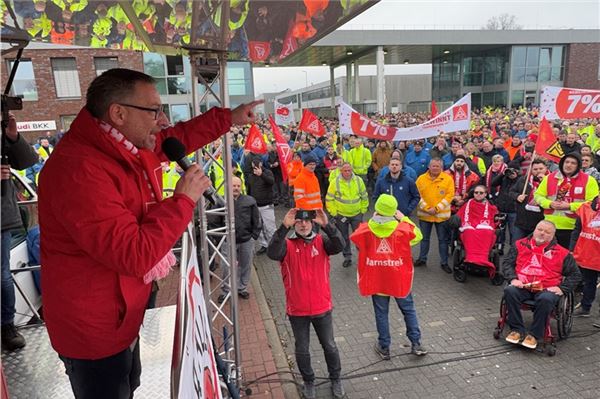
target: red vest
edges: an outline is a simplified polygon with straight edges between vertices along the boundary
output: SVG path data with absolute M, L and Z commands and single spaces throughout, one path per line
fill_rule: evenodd
M 584 203 L 576 212 L 581 221 L 581 231 L 575 247 L 573 253 L 576 262 L 581 267 L 593 270 L 600 271 L 600 211 L 594 211 L 591 207 L 591 203 Z
M 571 179 L 571 186 L 566 194 L 564 201 L 571 202 L 585 202 L 585 190 L 589 177 L 590 176 L 580 171 L 575 177 Z M 558 179 L 556 175 L 558 171 L 554 171 L 548 176 L 547 183 L 547 198 L 553 201 L 557 199 L 558 183 Z M 576 214 L 570 211 L 559 211 L 552 209 L 545 209 L 544 214 L 564 213 L 564 216 L 575 218 Z
M 320 315 L 332 309 L 332 303 L 329 274 L 330 270 L 329 257 L 324 249 L 322 236 L 318 234 L 309 244 L 302 239 L 286 239 L 287 250 L 286 255 L 281 264 L 281 269 L 286 298 L 286 311 L 289 316 L 303 316 Z
M 358 270 L 358 287 L 361 295 L 366 296 L 381 294 L 402 298 L 410 294 L 412 286 L 413 274 L 413 267 L 410 242 L 415 236 L 412 225 L 401 221 L 390 236 L 383 238 L 376 237 L 370 230 L 367 223 L 362 223 L 356 231 L 352 234 L 351 239 L 359 249 Z
M 545 246 L 532 246 L 532 239 L 528 238 L 524 238 L 519 240 L 515 243 L 517 250 L 516 266 L 515 270 L 519 280 L 525 283 L 539 282 L 543 288 L 555 286 L 559 286 L 563 278 L 562 272 L 564 259 L 569 254 L 568 250 L 557 244 L 549 244 Z

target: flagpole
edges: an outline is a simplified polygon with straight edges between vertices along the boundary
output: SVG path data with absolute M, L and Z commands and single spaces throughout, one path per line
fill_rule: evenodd
M 535 159 L 535 154 L 536 156 L 535 148 L 532 154 L 531 161 L 529 165 L 522 193 L 522 195 L 524 195 L 526 191 L 528 183 L 532 168 L 533 162 Z

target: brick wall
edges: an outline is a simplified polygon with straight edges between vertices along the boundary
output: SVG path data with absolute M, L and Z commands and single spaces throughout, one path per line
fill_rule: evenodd
M 600 89 L 599 71 L 600 57 L 600 43 L 589 43 L 584 44 L 570 44 L 568 51 L 566 65 L 566 71 L 564 83 L 565 87 L 591 89 Z
M 45 49 L 25 50 L 22 58 L 32 60 L 38 95 L 38 101 L 23 101 L 23 111 L 14 111 L 18 121 L 31 121 L 56 120 L 57 129 L 64 129 L 61 125 L 61 116 L 68 115 L 76 115 L 85 103 L 85 94 L 90 83 L 96 76 L 94 57 L 117 57 L 121 67 L 143 71 L 143 60 L 141 52 L 136 52 L 100 49 L 77 49 L 65 49 L 49 50 Z M 51 57 L 72 57 L 76 58 L 81 90 L 81 98 L 73 99 L 57 98 L 51 65 Z M 8 77 L 8 60 L 14 59 L 16 53 L 9 53 L 0 64 L 0 71 L 2 90 Z M 31 142 L 35 141 L 38 137 L 45 133 L 41 131 L 35 132 L 23 132 L 24 137 Z

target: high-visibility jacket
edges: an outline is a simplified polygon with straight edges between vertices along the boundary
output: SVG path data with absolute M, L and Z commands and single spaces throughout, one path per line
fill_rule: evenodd
M 355 216 L 359 214 L 363 214 L 367 212 L 369 203 L 367 191 L 363 180 L 359 177 L 353 174 L 348 181 L 342 175 L 338 175 L 335 180 L 330 183 L 326 198 L 326 206 L 328 211 L 333 216 L 339 215 L 349 217 Z
M 585 203 L 575 212 L 580 219 L 581 223 L 581 231 L 574 249 L 573 250 L 573 255 L 578 265 L 583 268 L 600 271 L 600 211 L 594 211 L 589 203 Z
M 211 166 L 211 171 L 213 182 L 216 192 L 222 196 L 226 195 L 225 194 L 224 174 L 222 166 L 222 158 L 218 158 Z M 246 190 L 244 174 L 240 170 L 237 164 L 233 170 L 233 175 L 239 177 L 242 183 L 241 190 L 241 194 L 246 194 Z M 214 165 L 216 161 L 218 165 Z
M 163 198 L 167 198 L 173 195 L 174 190 L 177 183 L 180 178 L 180 174 L 178 172 L 176 168 L 176 162 L 169 162 L 169 168 L 167 171 L 163 171 L 162 182 L 163 180 Z
M 298 161 L 291 161 L 287 166 L 288 182 L 289 186 L 293 186 L 295 180 L 298 176 L 302 170 L 303 166 L 303 164 L 301 160 L 296 160 Z
M 323 207 L 318 179 L 314 173 L 309 171 L 305 166 L 294 181 L 294 200 L 297 207 L 301 209 L 307 210 L 322 209 Z
M 48 150 L 41 146 L 40 145 L 37 149 L 37 151 L 40 157 L 43 161 L 46 161 L 49 157 L 52 152 L 53 152 L 53 148 L 52 146 L 48 147 Z
M 555 171 L 544 177 L 534 195 L 534 200 L 544 209 L 545 219 L 554 223 L 557 229 L 562 230 L 573 230 L 575 226 L 576 216 L 575 211 L 585 202 L 591 201 L 598 195 L 599 191 L 598 184 L 595 179 L 591 178 L 587 174 L 580 172 L 574 177 L 572 177 L 571 187 L 563 199 L 571 204 L 569 210 L 557 210 L 551 209 L 550 204 L 557 199 L 558 187 L 563 183 L 563 177 L 560 171 Z
M 487 169 L 484 160 L 480 157 L 476 157 L 478 156 L 471 155 L 470 158 L 472 160 L 473 164 L 477 166 L 478 171 L 481 176 L 485 176 Z
M 417 178 L 416 185 L 421 197 L 417 209 L 417 215 L 420 220 L 431 222 L 441 222 L 449 219 L 451 215 L 451 202 L 454 195 L 454 181 L 452 177 L 446 173 L 440 173 L 436 178 L 432 178 L 428 171 Z M 430 208 L 435 208 L 436 212 L 433 216 L 424 211 Z
M 360 175 L 367 175 L 368 169 L 372 162 L 372 155 L 369 149 L 365 148 L 362 144 L 358 147 L 352 148 L 350 151 L 344 152 L 344 160 L 348 162 L 352 167 L 355 174 Z

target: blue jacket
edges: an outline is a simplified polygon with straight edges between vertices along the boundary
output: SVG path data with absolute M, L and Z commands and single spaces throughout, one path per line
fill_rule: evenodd
M 322 145 L 318 145 L 312 150 L 312 154 L 316 156 L 319 161 L 317 165 L 318 166 L 322 166 L 324 165 L 323 161 L 326 154 L 327 154 L 327 150 L 326 148 L 321 146 Z
M 443 169 L 446 170 L 452 165 L 455 159 L 454 153 L 450 152 L 449 153 L 445 155 L 442 157 L 443 165 Z
M 408 166 L 404 166 L 403 168 L 403 172 L 406 176 L 410 178 L 416 182 L 417 177 L 418 177 L 415 171 L 415 170 Z M 379 174 L 377 178 L 377 180 L 384 178 L 389 172 L 389 166 L 386 165 L 381 169 Z
M 394 196 L 398 203 L 398 209 L 407 216 L 411 214 L 418 204 L 420 200 L 420 195 L 416 186 L 415 181 L 405 175 L 404 171 L 401 171 L 398 179 L 393 179 L 389 173 L 377 181 L 375 187 L 373 195 L 374 201 L 375 203 L 381 194 L 389 194 Z
M 412 151 L 405 153 L 404 165 L 410 167 L 419 175 L 423 174 L 428 169 L 428 165 L 431 158 L 428 151 L 422 150 L 418 153 Z

